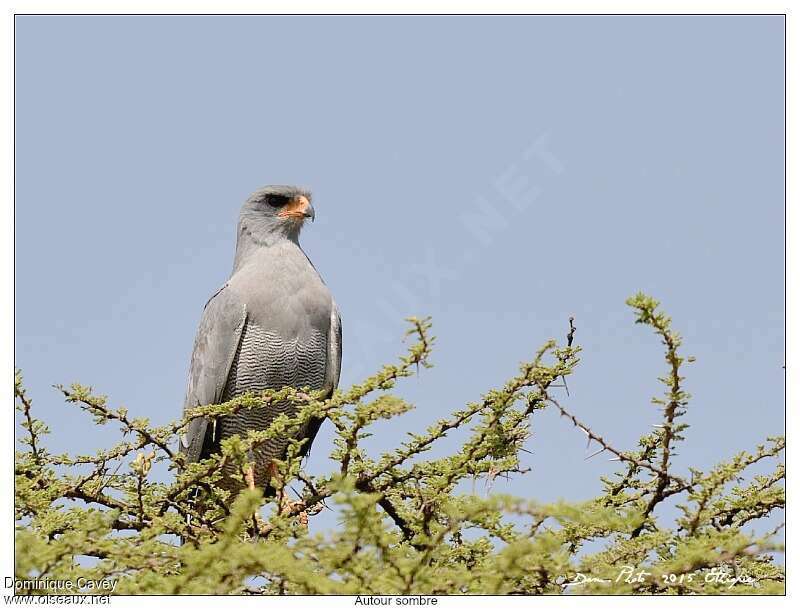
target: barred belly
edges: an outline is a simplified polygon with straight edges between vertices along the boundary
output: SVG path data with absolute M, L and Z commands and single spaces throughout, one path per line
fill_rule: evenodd
M 309 386 L 313 390 L 323 389 L 327 356 L 327 337 L 320 331 L 312 330 L 305 336 L 292 340 L 287 340 L 248 320 L 234 358 L 223 394 L 223 402 L 247 392 L 257 393 L 269 389 L 277 390 L 286 386 L 297 387 Z M 220 440 L 239 434 L 244 438 L 249 430 L 266 430 L 276 416 L 282 413 L 292 416 L 296 410 L 287 400 L 269 406 L 243 410 L 235 414 L 219 418 L 216 437 Z M 269 482 L 268 468 L 273 458 L 283 458 L 290 439 L 274 438 L 256 447 L 253 453 L 255 465 L 255 484 L 260 487 L 266 487 Z M 229 465 L 224 469 L 225 487 L 231 489 L 240 489 L 244 484 L 228 478 L 235 472 L 235 466 Z

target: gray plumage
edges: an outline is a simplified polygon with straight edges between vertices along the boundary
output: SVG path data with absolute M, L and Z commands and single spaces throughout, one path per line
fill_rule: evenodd
M 264 390 L 306 386 L 330 394 L 338 385 L 341 362 L 341 326 L 339 312 L 328 289 L 299 245 L 298 236 L 304 220 L 315 217 L 309 193 L 295 187 L 269 186 L 254 192 L 241 207 L 233 272 L 228 281 L 206 304 L 194 344 L 184 410 L 197 406 L 223 402 L 249 391 L 257 393 Z M 181 448 L 190 462 L 206 458 L 219 450 L 220 441 L 235 434 L 245 436 L 248 430 L 264 430 L 279 413 L 293 414 L 289 402 L 247 410 L 210 422 L 205 419 L 194 419 L 181 440 Z M 253 454 L 255 485 L 268 488 L 270 460 L 284 457 L 289 439 L 273 439 L 256 448 Z M 309 423 L 299 436 L 308 439 L 303 448 L 307 452 L 322 422 L 318 420 Z M 234 471 L 227 467 L 223 484 L 228 489 L 239 489 L 243 484 L 230 478 Z

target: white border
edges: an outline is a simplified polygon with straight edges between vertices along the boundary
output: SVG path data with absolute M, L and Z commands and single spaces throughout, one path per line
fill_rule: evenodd
M 0 166 L 6 191 L 0 246 L 0 274 L 3 290 L 0 307 L 3 323 L 0 338 L 0 356 L 4 372 L 2 391 L 9 401 L 12 393 L 10 372 L 13 368 L 13 96 L 13 17 L 15 13 L 155 13 L 330 13 L 334 8 L 340 13 L 542 13 L 546 14 L 601 13 L 687 13 L 787 13 L 787 65 L 798 70 L 798 46 L 794 40 L 793 11 L 785 3 L 728 0 L 637 2 L 633 1 L 593 2 L 527 2 L 499 0 L 490 3 L 472 0 L 446 1 L 414 0 L 384 2 L 379 5 L 365 1 L 337 2 L 335 7 L 322 1 L 262 2 L 247 0 L 210 1 L 150 0 L 108 2 L 99 0 L 68 2 L 30 0 L 17 2 L 4 10 L 2 57 L 0 61 L 0 81 L 6 85 L 0 108 L 4 146 L 0 155 Z M 436 608 L 482 608 L 501 605 L 510 608 L 586 606 L 592 607 L 639 608 L 645 605 L 671 606 L 675 604 L 749 608 L 763 604 L 786 605 L 788 598 L 753 599 L 725 597 L 682 598 L 562 597 L 535 598 L 439 597 Z M 12 574 L 13 524 L 11 448 L 13 444 L 13 429 L 8 428 L 11 408 L 2 413 L 2 450 L 0 454 L 1 499 L 0 528 L 1 532 L 0 577 Z M 324 605 L 326 609 L 362 607 L 354 605 L 354 597 L 294 598 L 238 598 L 225 601 L 226 605 L 239 607 L 302 608 Z M 797 375 L 788 365 L 798 347 L 798 327 L 788 313 L 800 307 L 796 282 L 787 284 L 787 404 L 798 406 L 800 395 Z M 787 227 L 789 235 L 796 236 L 799 228 L 794 180 L 797 170 L 797 121 L 787 120 Z M 220 600 L 210 597 L 139 597 L 111 599 L 113 608 L 140 608 L 145 604 L 168 605 L 173 609 L 188 608 L 195 610 L 219 607 Z M 795 575 L 797 527 L 793 522 L 787 529 L 787 546 L 794 550 L 786 557 L 789 576 Z M 787 278 L 798 277 L 800 269 L 796 244 L 787 240 Z M 787 108 L 797 101 L 797 78 L 791 78 L 791 70 L 787 70 Z M 788 486 L 788 506 L 797 506 L 797 484 Z M 787 430 L 791 428 L 795 418 L 788 409 Z M 791 582 L 786 585 L 790 598 L 795 588 Z M 787 459 L 794 457 L 791 450 L 787 450 Z

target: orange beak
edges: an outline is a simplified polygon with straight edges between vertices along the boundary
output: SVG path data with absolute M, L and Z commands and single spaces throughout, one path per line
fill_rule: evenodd
M 278 216 L 286 218 L 292 218 L 298 220 L 303 220 L 306 218 L 311 218 L 313 222 L 315 215 L 315 211 L 307 197 L 301 195 L 291 200 L 278 214 Z

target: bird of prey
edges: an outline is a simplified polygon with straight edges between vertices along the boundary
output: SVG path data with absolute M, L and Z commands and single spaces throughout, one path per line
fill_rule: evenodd
M 292 186 L 266 186 L 253 193 L 244 203 L 240 212 L 232 276 L 206 303 L 194 344 L 184 410 L 202 405 L 222 403 L 247 392 L 306 386 L 329 395 L 338 385 L 341 363 L 341 322 L 338 309 L 327 287 L 299 244 L 299 235 L 304 222 L 315 217 L 310 191 Z M 288 401 L 266 407 L 247 409 L 213 420 L 202 418 L 192 420 L 181 440 L 181 449 L 188 462 L 195 462 L 219 452 L 221 440 L 237 434 L 245 437 L 249 430 L 265 430 L 279 413 L 293 414 L 292 405 Z M 267 494 L 272 493 L 269 483 L 275 458 L 283 459 L 291 438 L 275 438 L 255 447 L 249 459 L 255 466 L 244 476 L 248 486 L 263 488 Z M 227 464 L 223 469 L 222 487 L 236 492 L 244 487 L 244 482 L 232 478 L 234 467 Z M 298 436 L 307 440 L 302 449 L 306 454 L 322 422 L 318 419 L 309 422 Z

